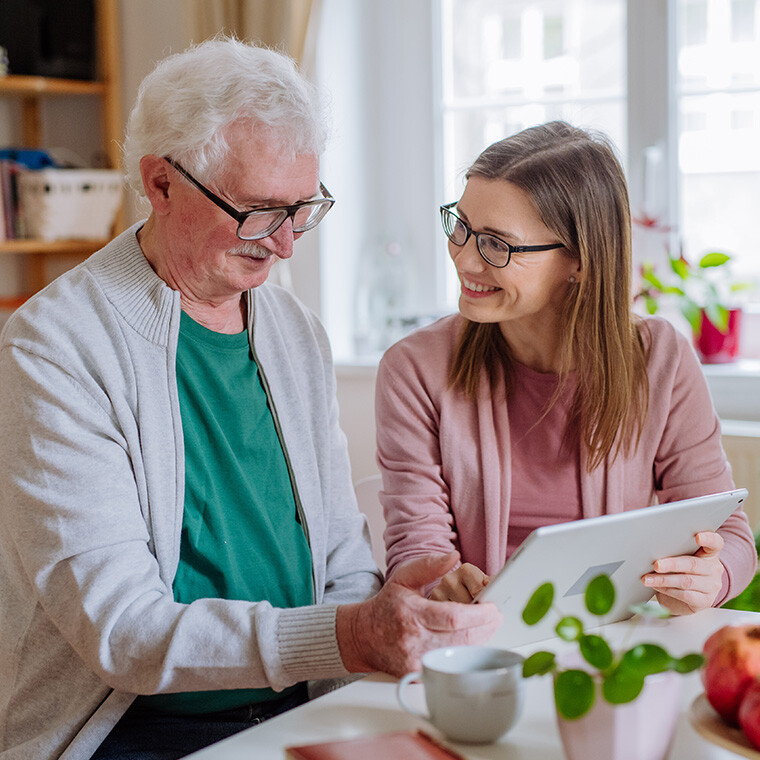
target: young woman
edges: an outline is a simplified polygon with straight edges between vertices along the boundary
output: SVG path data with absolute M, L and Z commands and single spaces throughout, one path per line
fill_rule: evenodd
M 626 510 L 734 488 L 730 469 L 721 446 L 719 424 L 698 362 L 687 340 L 663 319 L 640 319 L 631 312 L 631 246 L 629 201 L 623 172 L 607 139 L 559 121 L 524 131 L 488 147 L 469 169 L 462 199 L 441 208 L 442 221 L 461 284 L 459 314 L 441 320 L 395 344 L 382 359 L 378 375 L 376 408 L 389 574 L 406 561 L 425 554 L 459 549 L 463 564 L 441 580 L 431 597 L 469 602 L 532 530 L 542 525 Z M 643 580 L 672 612 L 680 614 L 719 604 L 744 589 L 755 571 L 757 559 L 747 517 L 739 509 L 715 532 L 698 533 L 696 556 L 663 558 Z

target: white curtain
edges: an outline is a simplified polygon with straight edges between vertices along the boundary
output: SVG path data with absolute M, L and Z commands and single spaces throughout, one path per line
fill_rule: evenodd
M 191 5 L 190 29 L 193 42 L 199 42 L 220 33 L 231 34 L 241 39 L 265 45 L 282 51 L 294 58 L 305 71 L 313 70 L 314 44 L 321 7 L 321 0 L 192 0 Z

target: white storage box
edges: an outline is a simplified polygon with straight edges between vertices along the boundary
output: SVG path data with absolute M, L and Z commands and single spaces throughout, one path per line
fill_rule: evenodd
M 113 223 L 122 198 L 122 175 L 118 170 L 95 169 L 44 169 L 33 171 L 24 171 L 18 174 L 19 203 L 22 228 L 25 236 L 49 241 L 65 239 L 106 239 L 110 237 Z

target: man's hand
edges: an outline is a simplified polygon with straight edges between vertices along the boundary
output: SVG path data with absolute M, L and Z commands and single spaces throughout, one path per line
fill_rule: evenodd
M 451 571 L 441 578 L 440 582 L 432 591 L 430 598 L 437 601 L 454 601 L 464 603 L 470 603 L 474 598 L 488 583 L 490 578 L 477 567 L 469 563 L 465 563 L 455 570 Z
M 370 672 L 379 671 L 398 676 L 419 668 L 421 655 L 434 648 L 451 645 L 485 643 L 502 623 L 501 614 L 493 604 L 466 605 L 453 602 L 439 602 L 426 599 L 421 592 L 424 587 L 447 573 L 458 561 L 457 551 L 444 555 L 431 555 L 408 563 L 399 568 L 376 596 L 362 603 L 340 606 L 337 611 L 336 630 L 341 654 L 345 667 L 351 672 Z
M 674 615 L 689 614 L 712 606 L 722 586 L 722 579 L 724 568 L 718 556 L 725 543 L 719 534 L 712 532 L 699 532 L 695 537 L 700 549 L 692 556 L 682 556 L 665 558 L 655 561 L 653 566 L 654 572 L 642 576 L 642 582 L 656 592 L 657 600 Z

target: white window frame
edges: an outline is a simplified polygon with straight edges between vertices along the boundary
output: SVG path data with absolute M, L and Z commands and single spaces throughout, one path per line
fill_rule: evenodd
M 642 2 L 627 0 L 627 162 L 626 171 L 632 212 L 643 211 L 662 220 L 664 225 L 674 230 L 670 250 L 677 250 L 677 226 L 679 214 L 678 171 L 677 100 L 676 98 L 677 74 L 676 4 L 668 0 L 649 0 Z M 655 198 L 653 188 L 664 187 Z

